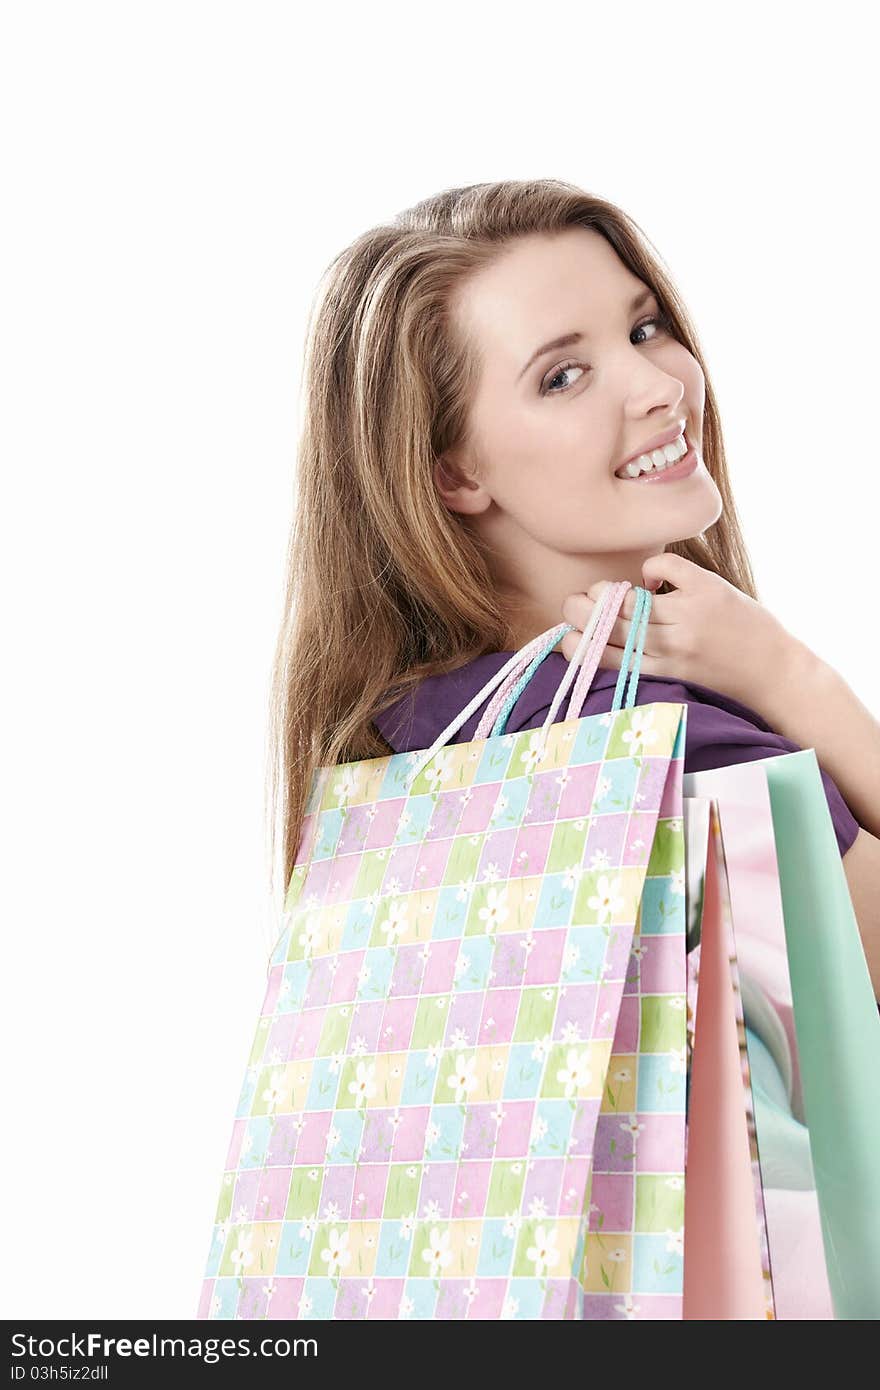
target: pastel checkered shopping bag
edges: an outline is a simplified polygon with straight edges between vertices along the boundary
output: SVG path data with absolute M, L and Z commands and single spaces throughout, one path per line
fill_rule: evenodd
M 570 626 L 563 623 L 516 654 L 429 748 L 317 771 L 229 1145 L 198 1314 L 201 1318 L 609 1318 L 682 1317 L 686 1020 L 683 787 L 686 706 L 670 702 L 634 707 L 639 658 L 651 597 L 640 588 L 611 713 L 580 718 L 581 704 L 629 584 L 611 585 L 594 612 L 542 728 L 506 735 L 503 722 L 525 681 Z M 503 705 L 493 726 L 465 744 L 444 745 L 503 681 Z M 564 720 L 554 715 L 577 675 Z M 620 703 L 638 630 L 625 708 Z

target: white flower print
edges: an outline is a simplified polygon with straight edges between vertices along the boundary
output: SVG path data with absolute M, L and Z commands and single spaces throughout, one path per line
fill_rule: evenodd
M 647 745 L 655 741 L 660 734 L 653 726 L 653 711 L 635 707 L 632 712 L 631 719 L 631 727 L 623 733 L 622 738 L 623 743 L 628 744 L 630 755 L 638 755 L 642 753 Z
M 487 924 L 487 931 L 493 931 L 498 925 L 506 920 L 509 914 L 509 910 L 506 904 L 506 894 L 507 890 L 506 886 L 500 889 L 490 888 L 487 897 L 487 905 L 478 912 L 479 919 Z
M 679 896 L 685 896 L 685 872 L 683 868 L 672 870 L 670 878 L 670 891 Z
M 249 1229 L 238 1230 L 234 1247 L 230 1254 L 231 1263 L 236 1267 L 236 1273 L 240 1275 L 245 1267 L 251 1264 L 254 1256 L 251 1248 L 254 1232 Z
M 431 791 L 438 791 L 442 782 L 448 781 L 452 775 L 453 770 L 453 755 L 451 750 L 441 750 L 434 757 L 425 772 L 425 779 Z
M 321 1251 L 321 1260 L 327 1264 L 327 1276 L 332 1278 L 343 1268 L 349 1264 L 352 1255 L 348 1249 L 349 1233 L 332 1228 L 329 1233 L 327 1247 Z
M 602 801 L 611 789 L 612 784 L 610 778 L 603 776 L 598 778 L 594 794 L 594 804 Z
M 620 876 L 610 879 L 605 874 L 598 879 L 597 892 L 588 899 L 588 907 L 596 911 L 599 924 L 606 922 L 609 917 L 623 907 L 624 900 L 620 893 Z
M 676 1230 L 667 1230 L 665 1234 L 667 1238 L 666 1252 L 683 1255 L 684 1228 L 681 1227 Z
M 268 1086 L 262 1093 L 261 1099 L 267 1102 L 267 1110 L 270 1115 L 282 1099 L 285 1093 L 283 1085 L 284 1075 L 282 1071 L 272 1072 Z
M 403 1294 L 400 1300 L 398 1312 L 398 1318 L 403 1319 L 409 1317 L 414 1310 L 415 1305 L 413 1300 Z
M 431 1227 L 428 1246 L 422 1253 L 422 1257 L 429 1265 L 429 1271 L 433 1277 L 437 1277 L 442 1269 L 450 1263 L 453 1257 L 452 1251 L 448 1249 L 451 1234 L 448 1229 L 441 1234 L 437 1227 Z
M 409 1242 L 414 1232 L 417 1218 L 415 1211 L 409 1215 L 402 1218 L 400 1228 L 400 1233 L 403 1238 Z
M 542 1062 L 545 1060 L 552 1048 L 552 1035 L 548 1033 L 541 1039 L 536 1040 L 531 1055 L 532 1059 Z
M 670 1050 L 669 1054 L 670 1058 L 670 1072 L 682 1074 L 686 1073 L 686 1046 L 679 1048 Z
M 318 931 L 318 922 L 316 917 L 309 916 L 303 924 L 303 931 L 298 940 L 298 944 L 304 947 L 304 959 L 308 959 L 314 947 L 315 941 Z
M 584 866 L 579 864 L 575 864 L 566 869 L 563 877 L 562 886 L 567 891 L 574 891 L 577 887 L 585 871 Z
M 459 1104 L 463 1103 L 468 1093 L 474 1090 L 478 1085 L 478 1079 L 473 1070 L 476 1063 L 476 1056 L 466 1059 L 463 1053 L 456 1056 L 452 1075 L 448 1079 L 448 1085 L 455 1090 L 455 1102 Z
M 356 1096 L 356 1110 L 376 1093 L 375 1072 L 375 1063 L 359 1062 L 357 1066 L 356 1079 L 348 1084 L 348 1092 Z
M 357 791 L 359 779 L 355 766 L 347 766 L 343 770 L 338 781 L 333 785 L 333 794 L 337 797 L 340 804 L 344 801 L 348 802 Z
M 582 1041 L 580 1034 L 580 1030 L 579 1025 L 576 1020 L 569 1020 L 565 1025 L 563 1029 L 561 1041 L 567 1044 L 574 1044 Z
M 533 1261 L 535 1266 L 534 1274 L 536 1278 L 542 1278 L 546 1269 L 552 1268 L 559 1261 L 561 1251 L 556 1247 L 557 1233 L 557 1228 L 547 1229 L 542 1223 L 535 1232 L 535 1244 L 527 1248 L 527 1258 Z
M 623 1305 L 614 1305 L 614 1311 L 623 1314 L 627 1320 L 634 1320 L 640 1310 L 640 1305 L 635 1305 L 632 1300 L 632 1295 L 627 1292 Z
M 576 1088 L 588 1085 L 591 1077 L 591 1071 L 589 1063 L 589 1053 L 586 1049 L 580 1053 L 577 1048 L 570 1048 L 567 1054 L 565 1067 L 558 1069 L 556 1079 L 565 1085 L 565 1097 L 570 1099 Z
M 519 1301 L 509 1295 L 505 1300 L 501 1315 L 501 1319 L 508 1320 L 516 1320 L 519 1306 Z
M 596 849 L 592 854 L 589 865 L 590 870 L 602 868 L 608 868 L 610 865 L 610 858 L 608 852 L 601 849 Z
M 408 923 L 406 919 L 407 907 L 405 900 L 396 900 L 389 905 L 389 917 L 382 927 L 382 932 L 388 937 L 388 946 L 393 946 L 406 930 Z
M 515 1212 L 506 1214 L 503 1230 L 503 1234 L 510 1239 L 516 1239 L 523 1219 L 521 1213 Z

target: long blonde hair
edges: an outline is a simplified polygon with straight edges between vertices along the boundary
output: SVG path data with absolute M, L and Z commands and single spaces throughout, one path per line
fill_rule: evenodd
M 314 301 L 307 334 L 295 504 L 289 539 L 284 610 L 272 669 L 268 752 L 272 855 L 276 854 L 278 803 L 282 812 L 281 866 L 286 891 L 299 851 L 306 805 L 317 768 L 388 755 L 394 751 L 371 723 L 372 717 L 431 674 L 451 671 L 483 653 L 515 649 L 478 536 L 444 505 L 434 486 L 434 460 L 466 439 L 467 413 L 478 370 L 472 346 L 457 336 L 449 309 L 454 290 L 498 255 L 504 243 L 523 234 L 556 232 L 575 224 L 601 232 L 630 270 L 653 289 L 678 338 L 699 361 L 706 379 L 701 453 L 723 499 L 723 514 L 703 535 L 665 547 L 718 574 L 755 599 L 757 595 L 732 496 L 715 397 L 691 319 L 661 261 L 635 222 L 617 206 L 558 179 L 486 182 L 439 192 L 365 233 L 330 262 Z

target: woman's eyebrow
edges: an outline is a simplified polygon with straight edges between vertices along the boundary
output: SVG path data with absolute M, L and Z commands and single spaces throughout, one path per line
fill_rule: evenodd
M 519 373 L 517 378 L 518 382 L 528 369 L 540 358 L 549 352 L 574 344 L 590 336 L 587 332 L 578 332 L 574 331 L 560 336 L 546 343 L 535 351 Z M 650 299 L 654 297 L 654 290 L 647 288 L 640 291 L 630 303 L 629 310 L 633 312 Z

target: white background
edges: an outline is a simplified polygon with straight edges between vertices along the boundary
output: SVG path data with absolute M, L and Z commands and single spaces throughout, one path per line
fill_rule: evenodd
M 500 177 L 561 176 L 626 207 L 660 250 L 693 313 L 719 397 L 736 494 L 762 600 L 878 711 L 873 604 L 877 552 L 878 350 L 876 49 L 869 39 L 870 6 L 785 4 L 353 5 L 165 2 L 3 5 L 0 50 L 2 350 L 3 810 L 3 1305 L 6 1318 L 194 1317 L 231 1125 L 262 996 L 273 930 L 262 814 L 268 672 L 280 616 L 305 313 L 326 262 L 364 229 L 439 188 Z

